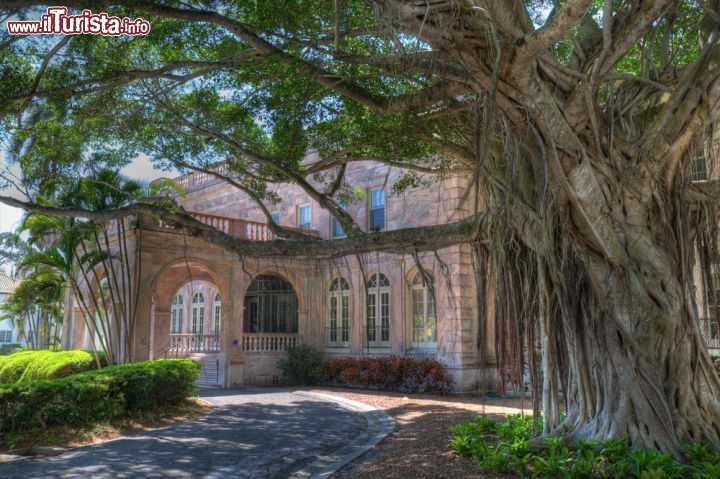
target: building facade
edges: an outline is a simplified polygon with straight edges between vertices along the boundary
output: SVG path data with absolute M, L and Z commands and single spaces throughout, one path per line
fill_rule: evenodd
M 479 332 L 477 297 L 469 245 L 459 245 L 432 252 L 401 255 L 375 252 L 323 261 L 299 257 L 271 259 L 240 255 L 160 223 L 144 220 L 127 240 L 132 263 L 137 265 L 138 305 L 132 334 L 133 360 L 183 356 L 203 359 L 202 382 L 224 386 L 276 384 L 280 377 L 279 362 L 289 348 L 303 343 L 322 351 L 328 358 L 371 356 L 407 356 L 438 359 L 453 376 L 457 391 L 493 390 L 497 387 L 492 325 Z M 345 178 L 353 188 L 342 205 L 361 227 L 367 230 L 388 230 L 452 222 L 471 213 L 475 195 L 467 179 L 456 177 L 421 181 L 422 185 L 395 193 L 392 187 L 406 172 L 400 169 L 369 161 L 348 165 Z M 260 209 L 244 193 L 211 175 L 195 173 L 176 179 L 186 193 L 177 200 L 198 219 L 235 236 L 261 241 L 272 238 Z M 330 241 L 344 237 L 343 227 L 296 185 L 272 185 L 277 200 L 271 212 L 277 224 L 300 229 Z M 93 335 L 72 295 L 67 296 L 64 348 L 88 347 Z
M 0 320 L 0 346 L 12 344 L 24 344 L 24 341 L 18 340 L 19 333 L 11 319 Z M 0 305 L 6 301 L 7 297 L 13 293 L 17 285 L 17 281 L 9 275 L 0 272 Z

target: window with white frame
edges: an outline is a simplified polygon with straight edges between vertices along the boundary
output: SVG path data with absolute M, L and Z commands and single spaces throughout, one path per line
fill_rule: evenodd
M 390 283 L 387 277 L 381 273 L 374 273 L 367 282 L 367 329 L 366 333 L 367 343 L 369 347 L 390 347 Z
M 204 296 L 200 291 L 194 294 L 192 301 L 192 312 L 191 329 L 191 333 L 196 334 L 203 334 L 204 324 Z
M 411 343 L 413 348 L 428 349 L 433 349 L 437 348 L 437 326 L 435 300 L 433 292 L 432 277 L 427 273 L 417 272 L 414 276 L 410 286 L 410 299 L 411 303 L 410 314 L 410 319 Z
M 13 332 L 12 330 L 0 330 L 0 343 L 10 343 L 12 342 Z
M 215 296 L 213 306 L 214 310 L 213 317 L 213 331 L 216 335 L 220 333 L 221 321 L 221 297 L 218 291 Z
M 331 216 L 330 232 L 331 238 L 341 238 L 346 236 L 344 230 L 341 225 L 339 221 L 335 218 Z M 338 206 L 344 210 L 346 207 L 345 203 L 340 199 L 335 199 Z
M 178 293 L 173 299 L 171 307 L 171 321 L 170 334 L 178 334 L 182 333 L 183 321 L 183 299 L 182 295 Z
M 311 205 L 307 204 L 309 205 L 304 205 L 298 206 L 297 215 L 297 226 L 302 229 L 311 229 L 312 224 L 311 219 L 312 215 L 311 214 Z
M 369 209 L 368 226 L 370 230 L 376 230 L 380 231 L 385 229 L 385 192 L 383 188 L 370 190 L 370 202 Z
M 708 181 L 708 171 L 706 158 L 704 150 L 701 149 L 697 152 L 693 161 L 691 162 L 690 167 L 689 177 L 690 181 Z
M 328 295 L 328 313 L 327 336 L 327 344 L 329 348 L 347 347 L 349 342 L 349 298 L 350 288 L 348 282 L 343 278 L 336 278 L 331 284 Z

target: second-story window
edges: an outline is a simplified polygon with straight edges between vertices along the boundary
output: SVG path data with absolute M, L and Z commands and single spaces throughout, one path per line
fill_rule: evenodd
M 302 205 L 298 207 L 298 211 L 297 216 L 298 222 L 297 226 L 302 229 L 311 229 L 311 205 Z
M 330 228 L 331 238 L 340 238 L 345 237 L 344 229 L 342 227 L 339 221 L 335 218 L 331 216 L 331 223 Z M 336 199 L 336 202 L 340 208 L 345 209 L 346 207 L 345 203 L 340 199 Z
M 384 189 L 380 188 L 371 190 L 370 191 L 369 225 L 370 230 L 385 230 L 385 193 Z
M 281 223 L 280 222 L 280 212 L 275 212 L 271 214 L 271 216 L 272 220 L 277 224 Z

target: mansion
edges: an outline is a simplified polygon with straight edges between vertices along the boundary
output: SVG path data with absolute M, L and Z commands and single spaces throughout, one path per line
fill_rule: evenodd
M 495 344 L 492 324 L 479 331 L 477 295 L 469 245 L 459 245 L 419 254 L 369 253 L 325 260 L 296 257 L 267 259 L 241 255 L 161 223 L 147 221 L 134 229 L 128 250 L 133 252 L 138 282 L 137 312 L 132 340 L 135 360 L 174 357 L 194 357 L 202 360 L 201 383 L 226 387 L 277 384 L 281 375 L 279 363 L 290 347 L 305 344 L 323 352 L 326 358 L 399 356 L 437 359 L 453 377 L 457 391 L 497 391 Z M 340 204 L 363 229 L 390 230 L 452 222 L 474 213 L 475 192 L 467 178 L 431 179 L 397 193 L 392 186 L 405 175 L 405 170 L 369 161 L 348 164 L 345 175 L 354 197 Z M 185 193 L 176 200 L 197 219 L 239 238 L 262 241 L 274 238 L 260 209 L 248 196 L 226 182 L 208 173 L 194 173 L 175 179 Z M 275 222 L 330 241 L 344 237 L 342 226 L 295 184 L 269 185 L 280 201 L 273 203 L 271 213 Z M 73 297 L 68 293 L 63 348 L 90 348 L 93 338 Z M 303 162 L 309 166 L 320 158 L 312 153 Z

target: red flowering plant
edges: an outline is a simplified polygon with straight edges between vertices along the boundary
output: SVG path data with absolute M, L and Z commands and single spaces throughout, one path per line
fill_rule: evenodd
M 422 393 L 445 394 L 452 391 L 453 381 L 439 362 L 429 359 L 403 358 L 393 356 L 380 358 L 371 358 L 365 357 L 360 359 L 350 358 L 337 359 L 325 362 L 321 368 L 320 383 L 325 385 L 356 388 L 365 388 L 415 393 Z

